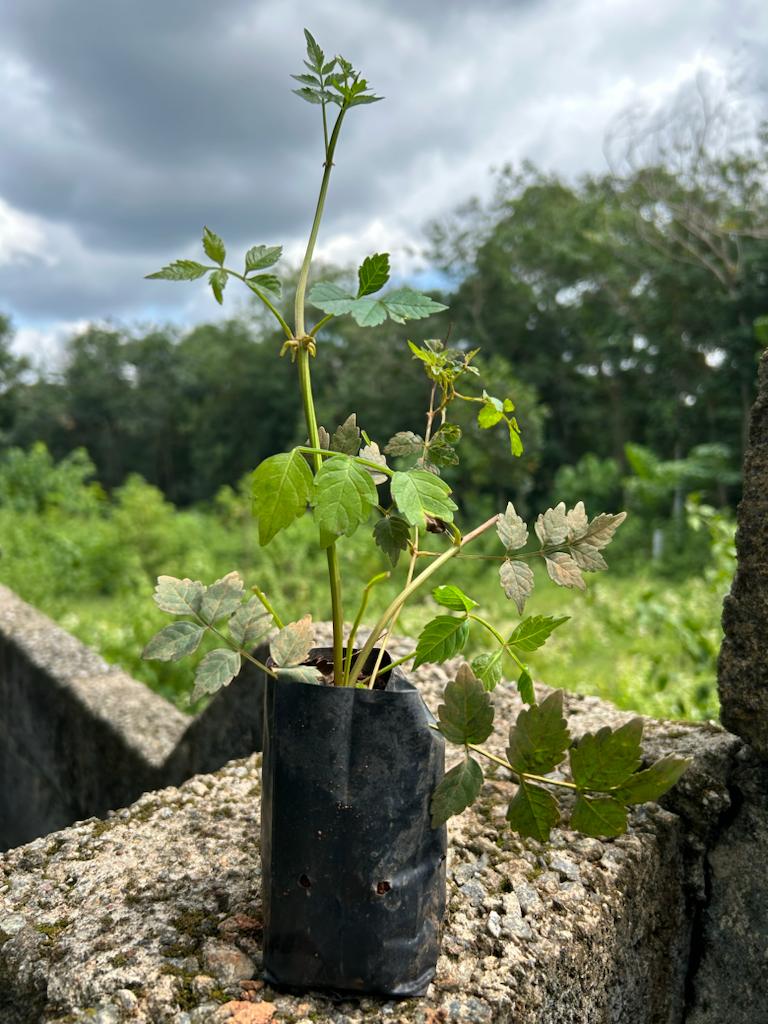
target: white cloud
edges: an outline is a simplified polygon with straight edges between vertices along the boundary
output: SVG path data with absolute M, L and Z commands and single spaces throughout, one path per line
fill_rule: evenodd
M 56 261 L 48 252 L 46 231 L 41 220 L 15 209 L 0 197 L 0 266 L 16 263 L 27 263 L 32 259 L 39 259 L 51 266 Z

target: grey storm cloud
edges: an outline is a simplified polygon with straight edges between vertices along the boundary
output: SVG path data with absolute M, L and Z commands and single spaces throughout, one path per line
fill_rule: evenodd
M 478 192 L 487 191 L 487 167 L 528 156 L 567 173 L 601 168 L 600 143 L 606 118 L 631 99 L 633 86 L 660 80 L 705 50 L 755 61 L 766 19 L 759 1 L 652 0 L 642 5 L 624 0 L 392 0 L 298 2 L 267 0 L 0 0 L 0 145 L 0 203 L 40 225 L 51 249 L 0 261 L 0 308 L 11 308 L 20 319 L 170 315 L 185 301 L 168 285 L 151 294 L 141 275 L 174 257 L 191 253 L 203 222 L 211 225 L 236 247 L 258 242 L 296 242 L 307 228 L 321 167 L 318 110 L 292 96 L 289 72 L 301 70 L 303 25 L 310 27 L 327 51 L 341 51 L 361 69 L 388 102 L 351 112 L 338 158 L 324 234 L 350 234 L 380 216 L 406 241 L 417 236 L 422 222 Z

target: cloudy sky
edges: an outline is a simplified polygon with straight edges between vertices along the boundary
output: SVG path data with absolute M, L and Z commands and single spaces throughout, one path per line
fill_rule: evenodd
M 0 0 L 0 311 L 13 315 L 19 350 L 40 355 L 71 326 L 103 317 L 127 324 L 167 319 L 186 325 L 217 314 L 208 290 L 201 285 L 148 282 L 142 276 L 173 258 L 196 255 L 204 222 L 224 236 L 233 253 L 255 243 L 283 244 L 295 259 L 310 218 L 321 167 L 318 109 L 291 95 L 289 73 L 301 70 L 304 24 L 328 52 L 341 52 L 362 70 L 386 102 L 351 111 L 340 147 L 319 254 L 344 262 L 386 247 L 405 268 L 424 222 L 473 194 L 489 194 L 491 167 L 526 158 L 567 175 L 604 169 L 602 143 L 607 123 L 630 103 L 662 103 L 699 70 L 723 80 L 738 72 L 742 88 L 764 103 L 768 102 L 768 3 L 757 0 L 267 0 Z

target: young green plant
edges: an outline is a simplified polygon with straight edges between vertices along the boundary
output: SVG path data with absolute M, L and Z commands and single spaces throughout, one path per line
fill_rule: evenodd
M 572 742 L 562 715 L 562 693 L 556 692 L 538 704 L 527 659 L 567 618 L 522 615 L 535 581 L 530 562 L 541 558 L 552 581 L 560 587 L 584 589 L 584 574 L 608 568 L 602 555 L 625 513 L 588 518 L 581 501 L 569 510 L 562 503 L 538 516 L 533 529 L 540 546 L 528 551 L 529 529 L 512 505 L 464 534 L 454 521 L 458 507 L 441 472 L 458 464 L 461 429 L 449 418 L 454 402 L 476 405 L 479 428 L 504 427 L 513 458 L 524 449 L 512 397 L 497 398 L 480 387 L 475 350 L 432 339 L 407 345 L 427 374 L 429 398 L 424 434 L 399 431 L 381 447 L 360 428 L 355 412 L 331 432 L 317 423 L 311 372 L 324 333 L 336 319 L 350 315 L 360 327 L 374 327 L 389 319 L 400 325 L 440 313 L 448 307 L 407 286 L 389 288 L 389 255 L 378 252 L 362 260 L 353 289 L 323 280 L 307 287 L 343 121 L 352 108 L 379 102 L 360 73 L 342 56 L 328 58 L 306 30 L 307 56 L 296 94 L 320 108 L 324 159 L 320 187 L 297 284 L 292 320 L 279 307 L 282 286 L 273 269 L 283 253 L 280 245 L 260 244 L 247 249 L 242 271 L 228 266 L 225 242 L 206 226 L 201 244 L 209 263 L 180 258 L 149 277 L 166 280 L 195 280 L 207 275 L 215 300 L 221 304 L 230 278 L 242 282 L 273 316 L 285 338 L 279 353 L 295 362 L 308 442 L 265 459 L 252 473 L 253 509 L 262 545 L 303 516 L 311 513 L 327 563 L 333 625 L 332 666 L 307 662 L 314 643 L 311 615 L 286 623 L 257 586 L 249 594 L 236 571 L 207 587 L 198 581 L 160 577 L 155 597 L 160 608 L 180 618 L 155 636 L 144 651 L 147 658 L 174 660 L 194 653 L 206 632 L 223 645 L 204 656 L 197 670 L 193 699 L 227 686 L 247 659 L 282 681 L 353 687 L 383 687 L 392 665 L 441 663 L 461 653 L 474 629 L 487 638 L 490 649 L 460 667 L 447 689 L 434 727 L 464 750 L 464 760 L 449 772 L 434 794 L 432 813 L 435 827 L 470 804 L 479 794 L 483 778 L 477 755 L 504 766 L 520 785 L 507 813 L 511 826 L 522 834 L 544 840 L 561 813 L 550 788 L 576 793 L 571 825 L 592 835 L 614 835 L 626 828 L 626 806 L 640 799 L 654 799 L 676 781 L 686 762 L 671 757 L 640 773 L 640 720 Z M 465 558 L 472 542 L 494 529 L 502 548 L 496 558 L 500 583 L 521 619 L 512 629 L 498 627 L 476 612 L 477 603 L 451 583 L 431 591 L 443 611 L 424 627 L 411 654 L 385 664 L 385 650 L 405 603 L 453 560 Z M 345 650 L 343 588 L 337 546 L 373 519 L 372 538 L 388 568 L 365 585 Z M 511 730 L 506 759 L 481 747 L 492 731 L 494 712 L 490 696 L 508 668 L 512 668 L 525 708 Z M 402 588 L 380 615 L 358 652 L 353 645 L 373 587 L 395 570 L 403 554 L 408 560 Z M 549 777 L 569 755 L 573 782 Z M 257 659 L 253 649 L 270 638 L 269 660 Z M 322 314 L 307 331 L 307 302 Z

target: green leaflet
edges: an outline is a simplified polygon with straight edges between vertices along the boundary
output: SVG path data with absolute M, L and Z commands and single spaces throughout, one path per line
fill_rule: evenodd
M 492 653 L 484 653 L 477 656 L 471 663 L 472 670 L 481 682 L 486 691 L 493 691 L 501 680 L 502 676 L 502 651 L 500 649 Z
M 571 816 L 570 823 L 571 828 L 592 837 L 613 837 L 623 834 L 627 828 L 627 811 L 625 806 L 617 800 L 611 797 L 592 797 L 579 793 Z
M 559 690 L 549 695 L 540 705 L 534 704 L 520 712 L 514 726 L 510 729 L 507 756 L 509 762 L 517 772 L 543 775 L 554 770 L 562 761 L 570 743 L 568 727 L 562 713 L 563 693 Z
M 625 783 L 641 764 L 641 754 L 640 747 L 643 729 L 642 719 L 636 717 L 615 731 L 607 726 L 592 734 L 587 732 L 570 751 L 570 760 L 573 780 L 580 788 L 605 792 Z
M 508 643 L 522 651 L 533 652 L 542 646 L 554 630 L 568 620 L 569 616 L 557 618 L 546 616 L 539 615 L 527 617 L 519 624 L 508 638 Z
M 305 615 L 302 619 L 288 624 L 281 629 L 270 645 L 270 651 L 272 659 L 278 668 L 287 668 L 300 665 L 305 661 L 314 643 L 314 632 L 311 615 Z
M 522 779 L 517 792 L 510 802 L 506 816 L 511 828 L 523 836 L 545 842 L 549 840 L 551 829 L 559 824 L 560 811 L 556 800 L 549 792 Z
M 212 694 L 216 692 L 222 687 L 228 685 L 239 671 L 241 664 L 241 658 L 238 653 L 227 649 L 217 649 L 205 655 L 199 664 L 196 672 L 192 700 L 196 701 L 205 694 Z
M 422 528 L 426 528 L 426 516 L 429 515 L 447 522 L 453 522 L 453 513 L 458 507 L 450 498 L 451 489 L 444 481 L 432 474 L 423 470 L 412 470 L 408 472 L 394 472 L 391 482 L 392 497 L 399 511 L 410 524 Z
M 353 534 L 358 527 L 368 519 L 371 510 L 377 503 L 376 487 L 370 474 L 362 467 L 347 456 L 339 455 L 325 460 L 315 476 L 313 500 L 315 518 L 323 537 L 332 541 L 337 536 Z
M 207 256 L 216 263 L 223 266 L 226 256 L 226 250 L 222 239 L 207 227 L 204 227 L 202 240 L 203 248 Z
M 227 272 L 223 270 L 213 270 L 209 277 L 209 281 L 214 297 L 219 305 L 223 304 L 223 296 L 224 290 L 227 284 L 228 276 Z
M 432 828 L 437 828 L 451 817 L 460 813 L 473 803 L 480 793 L 484 779 L 481 767 L 473 758 L 467 755 L 464 760 L 447 772 L 434 791 L 430 806 Z
M 282 453 L 264 460 L 254 472 L 252 480 L 253 510 L 258 520 L 260 545 L 265 545 L 282 529 L 304 514 L 310 497 L 313 481 L 312 473 L 305 459 L 296 449 L 289 453 Z
M 434 619 L 425 626 L 418 638 L 413 668 L 425 663 L 440 663 L 452 657 L 465 647 L 469 634 L 469 621 L 465 618 L 457 618 L 443 614 Z
M 379 325 L 388 317 L 398 323 L 404 323 L 409 320 L 420 319 L 448 308 L 425 295 L 408 288 L 402 288 L 379 297 L 353 296 L 338 286 L 330 282 L 319 282 L 310 289 L 307 297 L 310 302 L 327 314 L 336 315 L 351 314 L 359 326 L 367 327 Z
M 410 536 L 410 525 L 401 517 L 393 513 L 378 519 L 374 526 L 373 534 L 375 542 L 388 558 L 394 568 L 397 563 L 401 552 L 407 549 Z
M 282 254 L 282 246 L 274 246 L 256 245 L 248 250 L 245 257 L 245 269 L 246 273 L 257 270 L 264 269 L 275 264 L 280 258 Z
M 432 595 L 435 601 L 440 605 L 455 611 L 460 611 L 470 612 L 472 608 L 477 607 L 477 602 L 465 594 L 458 586 L 452 585 L 444 585 L 433 588 Z
M 200 616 L 207 623 L 211 624 L 219 619 L 230 615 L 240 606 L 244 592 L 243 580 L 237 572 L 233 571 L 207 588 L 200 607 Z
M 524 703 L 531 705 L 536 703 L 535 691 L 532 678 L 527 668 L 522 670 L 517 681 L 518 691 Z
M 482 743 L 491 733 L 493 728 L 494 710 L 489 694 L 485 691 L 482 684 L 473 674 L 469 666 L 465 663 L 460 666 L 455 679 L 447 684 L 443 696 L 444 703 L 438 707 L 439 730 L 449 742 L 461 745 Z
M 155 635 L 147 644 L 142 653 L 143 659 L 166 661 L 177 661 L 196 650 L 205 631 L 204 627 L 196 623 L 185 621 L 178 621 L 170 624 Z
M 258 274 L 253 277 L 249 278 L 245 282 L 251 290 L 258 294 L 260 290 L 271 292 L 275 297 L 279 298 L 282 293 L 282 285 L 279 279 L 273 274 Z
M 691 764 L 691 760 L 670 755 L 659 760 L 645 770 L 633 773 L 614 793 L 617 799 L 627 804 L 634 804 L 657 800 L 675 784 Z
M 359 283 L 358 298 L 377 292 L 386 284 L 390 277 L 389 256 L 388 252 L 374 255 L 365 258 L 358 270 L 358 279 Z
M 158 578 L 153 599 L 160 609 L 173 614 L 181 614 L 198 613 L 202 604 L 205 588 L 201 582 L 191 580 L 187 578 L 181 579 L 161 574 Z
M 145 276 L 148 279 L 158 279 L 176 281 L 181 281 L 194 280 L 203 276 L 210 268 L 191 260 L 176 260 L 159 271 Z
M 234 642 L 243 649 L 249 649 L 256 645 L 269 632 L 272 622 L 271 617 L 256 596 L 250 598 L 248 602 L 240 606 L 229 619 L 228 628 Z

